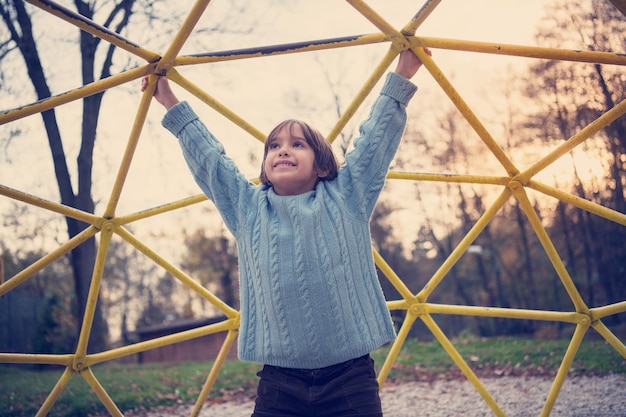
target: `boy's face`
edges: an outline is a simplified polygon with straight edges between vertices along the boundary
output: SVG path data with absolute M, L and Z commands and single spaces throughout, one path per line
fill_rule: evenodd
M 274 191 L 277 195 L 297 195 L 313 190 L 318 180 L 318 174 L 315 164 L 315 153 L 313 149 L 307 142 L 299 125 L 295 124 L 290 127 L 284 126 L 269 144 L 266 157 L 264 161 L 264 168 L 267 178 L 272 184 Z

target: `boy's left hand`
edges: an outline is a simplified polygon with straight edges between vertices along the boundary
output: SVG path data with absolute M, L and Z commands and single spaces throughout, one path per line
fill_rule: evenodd
M 401 52 L 399 56 L 399 60 L 395 72 L 407 79 L 412 78 L 422 65 L 422 63 L 415 53 L 412 50 L 408 49 Z M 423 49 L 430 57 L 432 54 L 428 47 Z

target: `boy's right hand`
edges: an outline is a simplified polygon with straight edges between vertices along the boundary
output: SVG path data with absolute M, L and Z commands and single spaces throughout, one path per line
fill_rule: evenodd
M 178 98 L 175 95 L 170 86 L 167 78 L 163 76 L 159 76 L 157 80 L 157 86 L 155 90 L 154 95 L 155 99 L 161 104 L 168 110 L 173 106 L 179 102 Z M 149 76 L 144 76 L 141 81 L 141 92 L 145 91 L 148 86 L 149 80 Z

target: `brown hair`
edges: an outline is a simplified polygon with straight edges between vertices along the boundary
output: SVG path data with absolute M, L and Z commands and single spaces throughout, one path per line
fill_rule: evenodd
M 297 125 L 301 128 L 305 139 L 308 145 L 314 150 L 315 158 L 315 168 L 321 172 L 327 172 L 326 176 L 320 177 L 320 180 L 333 180 L 337 175 L 339 165 L 332 149 L 331 145 L 319 131 L 303 121 L 293 119 L 289 119 L 280 123 L 274 127 L 267 137 L 264 148 L 264 153 L 261 168 L 260 180 L 263 184 L 272 186 L 266 175 L 264 167 L 270 144 L 283 128 L 287 128 L 292 136 L 294 126 Z

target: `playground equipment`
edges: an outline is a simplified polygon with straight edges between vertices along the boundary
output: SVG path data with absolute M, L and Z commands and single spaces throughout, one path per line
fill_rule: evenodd
M 145 75 L 152 75 L 150 86 L 143 95 L 109 199 L 103 212 L 99 214 L 83 212 L 0 184 L 0 195 L 83 221 L 90 225 L 82 234 L 70 240 L 0 285 L 0 297 L 10 291 L 90 237 L 101 235 L 87 307 L 76 352 L 62 355 L 45 354 L 39 355 L 0 353 L 0 363 L 62 364 L 66 369 L 37 414 L 46 416 L 72 377 L 79 375 L 84 378 L 110 413 L 116 417 L 123 414 L 92 371 L 92 366 L 150 349 L 218 332 L 226 332 L 227 336 L 195 404 L 192 415 L 199 413 L 237 336 L 240 312 L 225 303 L 128 231 L 127 226 L 135 222 L 205 201 L 205 197 L 200 195 L 132 213 L 118 214 L 116 210 L 154 92 L 156 75 L 165 76 L 193 94 L 257 139 L 264 140 L 264 134 L 186 79 L 175 68 L 179 66 L 208 64 L 230 60 L 250 59 L 379 43 L 389 43 L 389 49 L 362 89 L 328 134 L 329 141 L 335 139 L 401 50 L 412 48 L 429 72 L 506 171 L 505 176 L 448 175 L 390 172 L 389 179 L 490 184 L 501 188 L 501 193 L 423 288 L 414 294 L 376 252 L 376 263 L 403 298 L 388 302 L 390 310 L 406 310 L 406 317 L 379 375 L 379 382 L 383 385 L 414 323 L 419 319 L 424 323 L 495 414 L 501 416 L 506 415 L 452 343 L 441 330 L 431 315 L 467 315 L 496 318 L 538 320 L 574 324 L 576 328 L 543 408 L 542 416 L 549 415 L 588 328 L 592 328 L 626 359 L 626 345 L 603 324 L 604 317 L 626 312 L 626 301 L 594 308 L 587 306 L 527 196 L 528 188 L 615 222 L 617 228 L 626 226 L 626 215 L 598 205 L 544 184 L 533 178 L 542 170 L 626 113 L 626 100 L 620 103 L 527 168 L 521 169 L 513 163 L 437 65 L 436 61 L 424 52 L 423 47 L 482 53 L 625 66 L 626 57 L 617 54 L 486 43 L 415 36 L 416 31 L 441 1 L 429 1 L 399 30 L 393 27 L 362 0 L 346 0 L 375 26 L 380 32 L 363 35 L 197 55 L 179 55 L 184 43 L 209 4 L 209 0 L 197 0 L 169 47 L 162 55 L 145 49 L 100 25 L 47 0 L 26 0 L 31 4 L 84 31 L 101 38 L 145 60 L 146 64 L 41 101 L 20 106 L 0 114 L 0 124 L 5 124 L 138 79 Z M 515 198 L 525 213 L 574 306 L 574 311 L 548 311 L 435 304 L 429 302 L 429 297 L 476 238 L 510 198 Z M 108 245 L 113 235 L 117 235 L 140 251 L 222 312 L 227 317 L 222 322 L 193 330 L 92 354 L 86 352 L 95 308 L 98 300 Z M 613 2 L 624 13 L 626 5 L 623 1 Z

